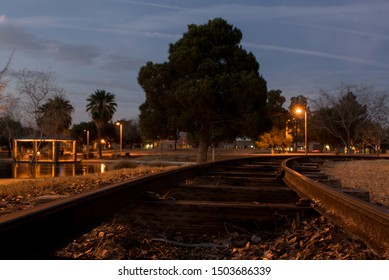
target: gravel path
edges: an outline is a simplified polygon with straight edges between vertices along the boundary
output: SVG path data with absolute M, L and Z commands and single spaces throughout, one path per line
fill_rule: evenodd
M 364 190 L 369 192 L 371 201 L 383 206 L 389 207 L 389 180 L 388 176 L 389 172 L 389 160 L 383 160 L 357 161 L 340 161 L 342 162 L 325 161 L 322 171 L 334 179 L 340 180 L 343 188 L 348 188 Z

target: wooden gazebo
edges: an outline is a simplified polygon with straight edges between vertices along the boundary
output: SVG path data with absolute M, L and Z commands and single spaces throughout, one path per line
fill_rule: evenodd
M 39 139 L 27 138 L 25 139 L 14 139 L 13 154 L 13 159 L 18 162 L 45 162 L 49 163 L 70 162 L 77 162 L 76 140 L 72 139 Z

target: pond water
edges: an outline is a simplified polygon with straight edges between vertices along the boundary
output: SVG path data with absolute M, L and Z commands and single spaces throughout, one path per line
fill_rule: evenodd
M 61 177 L 81 175 L 98 173 L 102 173 L 113 170 L 115 165 L 119 164 L 121 162 L 116 161 L 108 162 L 110 161 L 101 162 L 83 161 L 75 163 L 67 162 L 62 162 L 57 164 L 51 163 L 35 163 L 31 164 L 26 162 L 19 162 L 4 160 L 0 160 L 0 179 L 25 179 L 38 178 Z M 174 165 L 187 164 L 191 163 L 187 157 L 167 156 L 164 157 L 160 156 L 144 156 L 140 157 L 132 157 L 130 162 L 126 162 L 125 167 L 136 167 L 140 165 L 167 165 L 169 164 Z
M 48 163 L 43 163 L 31 164 L 27 163 L 5 162 L 0 162 L 0 179 L 26 179 L 33 178 L 56 177 L 60 177 L 82 175 L 96 173 L 103 173 L 109 171 L 113 169 L 113 164 L 101 163 L 62 163 L 58 164 Z

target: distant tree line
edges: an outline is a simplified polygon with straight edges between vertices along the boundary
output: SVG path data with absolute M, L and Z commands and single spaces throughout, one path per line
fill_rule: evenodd
M 340 148 L 345 148 L 349 154 L 355 149 L 362 150 L 367 148 L 372 149 L 379 154 L 383 145 L 389 142 L 389 106 L 387 93 L 376 91 L 373 86 L 355 85 L 347 85 L 343 84 L 335 90 L 322 90 L 318 92 L 318 96 L 309 99 L 301 95 L 291 98 L 288 110 L 284 109 L 283 104 L 285 100 L 281 90 L 269 91 L 268 100 L 268 106 L 273 125 L 270 131 L 260 135 L 256 145 L 261 147 L 286 149 L 292 145 L 292 141 L 304 142 L 304 125 L 303 116 L 296 113 L 296 107 L 307 109 L 308 131 L 308 142 L 319 142 L 322 146 L 329 145 L 334 148 L 335 152 L 339 152 Z

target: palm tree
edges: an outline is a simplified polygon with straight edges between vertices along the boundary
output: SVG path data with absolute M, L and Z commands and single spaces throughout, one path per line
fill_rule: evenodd
M 86 111 L 90 113 L 91 117 L 95 124 L 97 129 L 98 137 L 98 142 L 99 155 L 100 159 L 102 156 L 101 141 L 102 131 L 104 127 L 112 118 L 116 110 L 117 104 L 115 101 L 115 95 L 104 90 L 96 90 L 95 93 L 90 95 L 86 100 L 88 103 L 86 107 Z
M 47 102 L 41 106 L 38 110 L 39 115 L 38 120 L 38 125 L 46 136 L 51 136 L 55 138 L 65 130 L 69 128 L 72 122 L 72 113 L 74 112 L 74 108 L 71 104 L 69 100 L 67 100 L 64 94 L 61 93 L 56 95 L 52 98 L 49 98 Z

